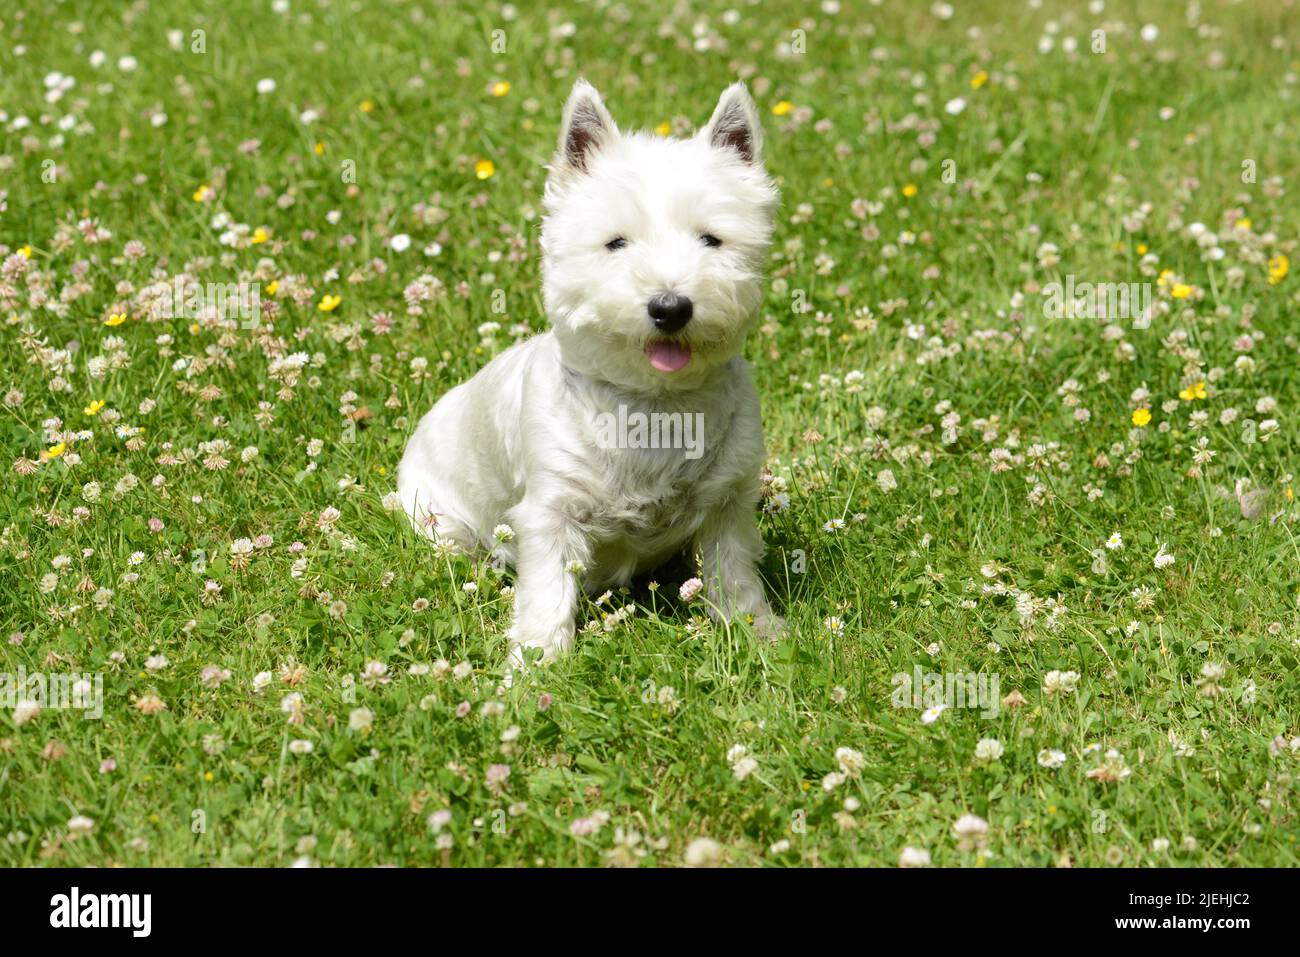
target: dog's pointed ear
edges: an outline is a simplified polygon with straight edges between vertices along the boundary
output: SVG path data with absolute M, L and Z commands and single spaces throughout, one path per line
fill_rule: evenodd
M 755 165 L 762 165 L 762 132 L 756 107 L 743 81 L 732 85 L 723 92 L 712 116 L 705 129 L 705 135 L 710 144 L 716 148 L 736 150 L 746 162 Z
M 595 88 L 584 79 L 579 78 L 575 83 L 565 106 L 555 161 L 555 168 L 587 171 L 589 157 L 603 145 L 618 134 L 617 127 Z

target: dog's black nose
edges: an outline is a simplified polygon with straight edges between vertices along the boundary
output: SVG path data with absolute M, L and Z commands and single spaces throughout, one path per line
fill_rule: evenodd
M 669 292 L 652 297 L 648 304 L 648 312 L 658 330 L 671 334 L 681 330 L 693 316 L 693 306 L 691 300 L 684 296 Z

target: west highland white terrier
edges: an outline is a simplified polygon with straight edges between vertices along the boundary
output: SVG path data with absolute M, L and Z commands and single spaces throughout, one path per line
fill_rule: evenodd
M 784 625 L 769 607 L 756 566 L 764 547 L 755 519 L 764 455 L 758 396 L 741 348 L 757 317 L 778 192 L 763 168 L 758 111 L 742 82 L 725 89 L 706 128 L 685 140 L 619 131 L 594 87 L 579 79 L 565 106 L 559 143 L 546 181 L 541 239 L 544 304 L 552 329 L 510 347 L 468 381 L 450 390 L 420 421 L 399 465 L 398 488 L 403 506 L 419 528 L 468 552 L 493 550 L 518 572 L 509 659 L 513 670 L 527 661 L 526 649 L 541 649 L 541 660 L 550 661 L 573 645 L 579 591 L 621 586 L 691 546 L 715 616 L 750 618 L 757 633 L 774 636 Z

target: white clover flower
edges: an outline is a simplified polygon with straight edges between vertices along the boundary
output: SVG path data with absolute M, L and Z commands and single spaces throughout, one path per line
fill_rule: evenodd
M 1076 690 L 1080 675 L 1074 671 L 1066 671 L 1052 670 L 1045 675 L 1042 688 L 1047 695 L 1063 694 L 1073 694 Z
M 957 847 L 962 850 L 970 850 L 984 845 L 988 832 L 988 823 L 982 818 L 976 815 L 967 813 L 958 819 L 952 826 L 953 835 L 957 838 Z
M 899 858 L 899 868 L 916 868 L 927 867 L 931 865 L 931 856 L 928 850 L 907 845 L 902 851 Z
M 39 716 L 41 709 L 39 704 L 31 700 L 25 699 L 17 702 L 13 713 L 13 720 L 16 726 L 21 726 L 27 724 Z
M 1058 769 L 1064 765 L 1067 755 L 1063 751 L 1056 749 L 1044 749 L 1040 750 L 1037 756 L 1037 763 L 1044 768 L 1053 769 Z
M 1004 747 L 997 739 L 989 738 L 983 738 L 978 741 L 974 752 L 976 760 L 983 762 L 989 762 L 999 760 L 1004 754 Z
M 717 841 L 707 837 L 699 837 L 692 841 L 685 850 L 684 862 L 687 867 L 712 867 L 721 864 L 725 859 L 725 848 Z
M 866 766 L 865 758 L 861 752 L 845 747 L 840 747 L 835 750 L 835 759 L 843 773 L 849 777 L 857 777 Z

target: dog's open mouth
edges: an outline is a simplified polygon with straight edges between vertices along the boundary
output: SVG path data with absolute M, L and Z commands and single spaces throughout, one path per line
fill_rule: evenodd
M 661 372 L 670 373 L 678 371 L 686 366 L 691 360 L 692 352 L 689 346 L 684 343 L 666 339 L 654 339 L 647 342 L 645 349 L 646 354 L 652 366 Z

